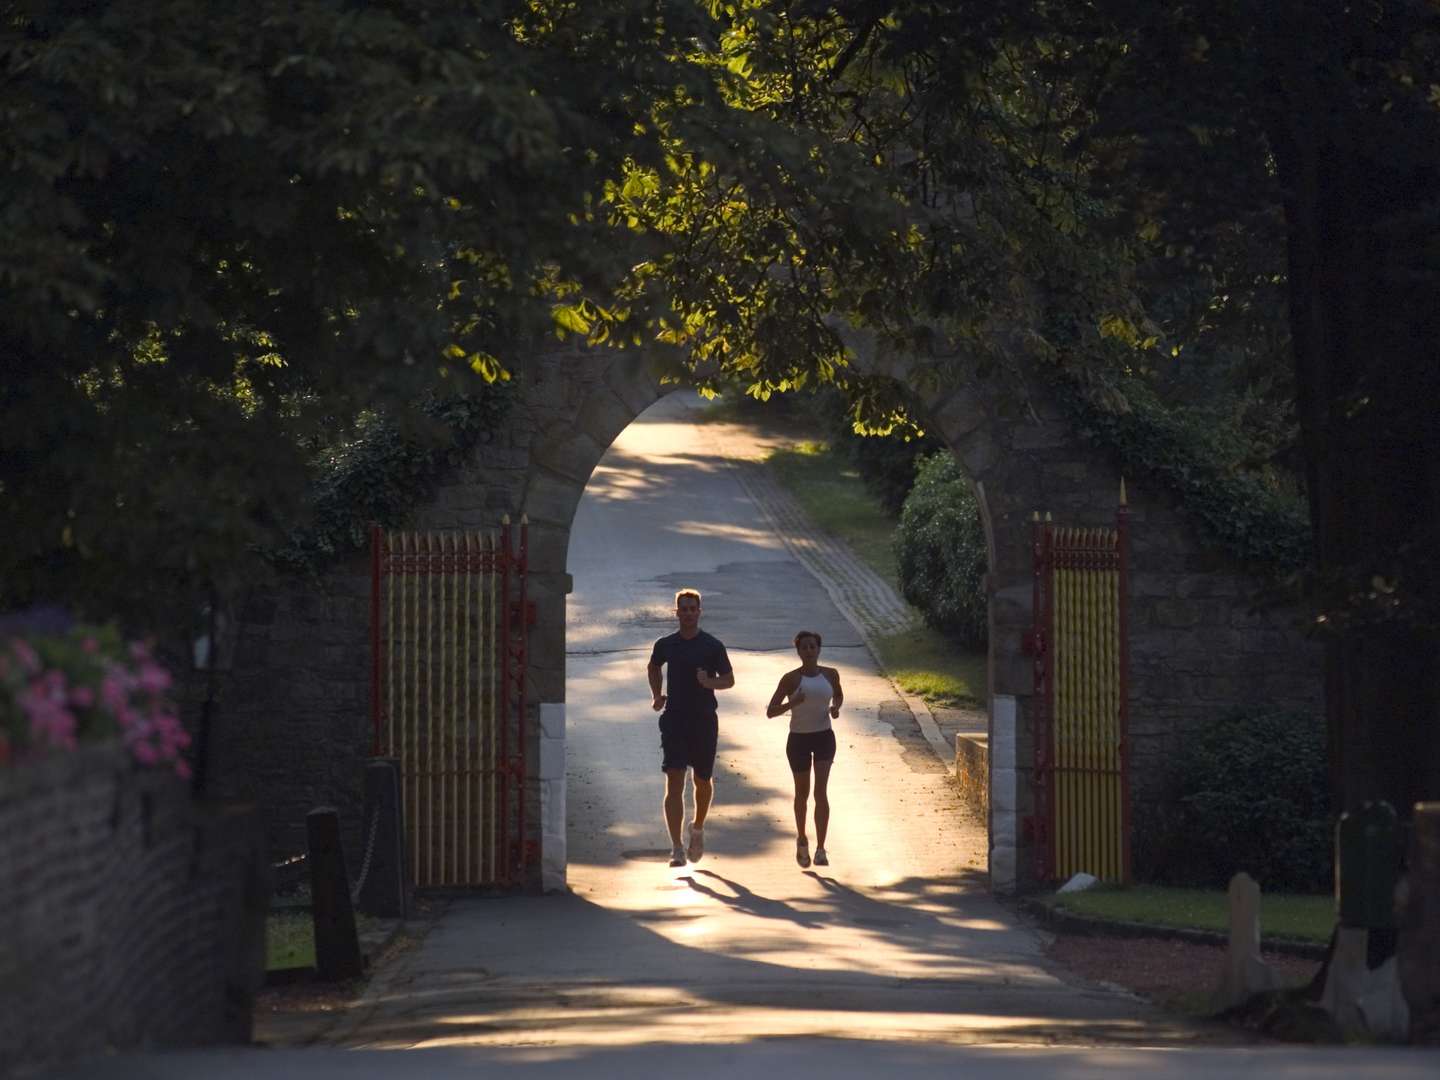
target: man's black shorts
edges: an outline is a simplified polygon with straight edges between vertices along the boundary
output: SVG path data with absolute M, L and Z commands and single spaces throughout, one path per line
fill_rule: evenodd
M 659 719 L 662 753 L 662 768 L 667 770 L 692 767 L 696 777 L 707 780 L 712 777 L 718 742 L 718 717 L 714 715 L 698 717 L 673 716 L 665 712 Z
M 786 755 L 793 773 L 808 773 L 811 767 L 811 757 L 817 762 L 834 762 L 837 750 L 836 740 L 833 728 L 817 732 L 803 733 L 790 732 L 786 746 Z

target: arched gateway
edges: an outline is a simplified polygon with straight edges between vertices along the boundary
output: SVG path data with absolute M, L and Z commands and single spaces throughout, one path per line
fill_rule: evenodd
M 565 870 L 565 604 L 570 582 L 566 563 L 572 519 L 586 483 L 610 443 L 665 392 L 639 353 L 566 349 L 536 357 L 519 375 L 521 394 L 503 429 L 477 448 L 414 516 L 415 529 L 490 529 L 507 513 L 529 521 L 529 593 L 536 615 L 529 637 L 526 835 L 540 856 L 530 865 L 530 887 L 563 886 Z M 916 394 L 925 425 L 952 449 L 976 488 L 989 548 L 989 784 L 991 881 L 999 892 L 1022 888 L 1034 878 L 1030 726 L 1034 696 L 1034 667 L 1025 645 L 1032 623 L 1032 515 L 1044 509 L 1068 526 L 1111 525 L 1121 479 L 1116 463 L 1078 439 L 1057 407 L 1033 389 L 1023 410 L 1004 407 L 1000 385 L 971 380 Z M 222 795 L 257 800 L 265 809 L 276 856 L 303 849 L 304 814 L 319 802 L 337 805 L 347 823 L 350 850 L 359 856 L 363 763 L 368 752 L 368 565 L 358 556 L 328 574 L 321 588 L 298 581 L 254 595 L 242 608 L 238 656 L 214 742 L 213 772 Z M 1129 762 L 1134 800 L 1155 799 L 1162 766 L 1194 726 L 1220 710 L 1243 704 L 1312 705 L 1318 694 L 1318 658 L 1279 617 L 1249 611 L 1253 582 L 1221 555 L 1201 545 L 1167 495 L 1131 483 Z M 859 359 L 867 371 L 907 380 L 904 359 L 887 360 L 871 350 Z

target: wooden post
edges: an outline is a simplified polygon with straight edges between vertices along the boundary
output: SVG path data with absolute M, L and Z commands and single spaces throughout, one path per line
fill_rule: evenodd
M 338 981 L 359 976 L 363 969 L 354 914 L 340 839 L 338 813 L 334 808 L 320 807 L 307 814 L 308 865 L 310 869 L 316 962 L 319 978 L 324 981 Z

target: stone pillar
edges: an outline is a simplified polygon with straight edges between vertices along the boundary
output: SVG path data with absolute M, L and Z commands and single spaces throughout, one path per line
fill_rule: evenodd
M 1276 989 L 1280 983 L 1276 973 L 1260 956 L 1260 886 L 1247 873 L 1241 872 L 1233 875 L 1228 888 L 1229 914 L 1229 932 L 1226 968 L 1217 996 L 1216 1006 L 1222 1010 L 1242 1003 L 1255 994 Z
M 538 771 L 537 775 L 540 791 L 540 838 L 542 887 L 545 891 L 562 890 L 566 887 L 567 847 L 566 824 L 566 732 L 565 705 L 561 703 L 543 703 L 539 705 L 540 728 Z
M 1018 886 L 1018 779 L 1016 747 L 1017 702 L 1014 696 L 996 694 L 991 697 L 990 768 L 990 825 L 989 870 L 992 891 L 1003 894 L 1014 893 Z

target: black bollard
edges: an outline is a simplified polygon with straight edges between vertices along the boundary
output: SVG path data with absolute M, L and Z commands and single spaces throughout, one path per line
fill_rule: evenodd
M 357 899 L 357 906 L 364 914 L 387 918 L 405 918 L 407 893 L 404 872 L 404 843 L 401 814 L 399 760 L 391 758 L 375 758 L 367 763 L 365 778 L 365 838 L 368 854 L 368 867 L 364 869 Z
M 359 976 L 362 972 L 362 961 L 340 837 L 338 814 L 334 808 L 320 807 L 307 814 L 307 836 L 317 973 L 322 981 L 339 981 Z

